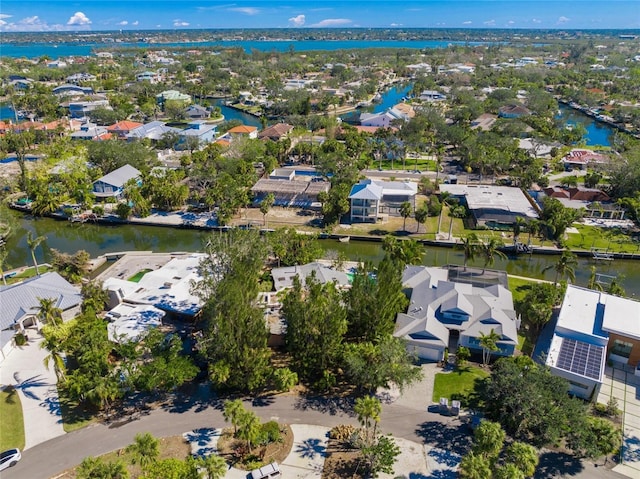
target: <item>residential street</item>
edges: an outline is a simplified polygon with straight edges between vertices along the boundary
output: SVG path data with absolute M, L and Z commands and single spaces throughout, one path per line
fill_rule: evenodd
M 152 411 L 133 420 L 122 418 L 110 425 L 97 424 L 48 441 L 25 451 L 19 465 L 2 472 L 2 479 L 46 479 L 76 465 L 85 457 L 98 455 L 121 448 L 131 443 L 138 432 L 150 432 L 157 436 L 179 435 L 197 428 L 210 427 L 225 427 L 219 400 L 201 401 L 197 397 L 185 402 L 177 402 L 165 409 Z M 424 443 L 454 452 L 462 450 L 468 443 L 467 427 L 461 424 L 459 419 L 440 416 L 426 411 L 426 399 L 424 395 L 416 406 L 406 404 L 406 400 L 401 400 L 396 404 L 387 404 L 383 407 L 381 430 L 396 437 Z M 315 424 L 329 427 L 346 422 L 357 424 L 356 418 L 344 412 L 352 409 L 348 401 L 300 398 L 295 396 L 286 395 L 245 403 L 265 420 L 272 419 L 291 424 Z M 585 479 L 622 478 L 622 476 L 589 463 L 581 465 L 579 461 L 554 453 L 543 454 L 537 478 L 571 477 Z

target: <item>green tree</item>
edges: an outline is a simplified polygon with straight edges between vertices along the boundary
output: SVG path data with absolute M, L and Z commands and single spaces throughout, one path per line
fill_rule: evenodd
M 198 462 L 190 458 L 185 461 L 173 458 L 168 458 L 155 461 L 143 468 L 143 474 L 140 479 L 202 479 L 198 469 Z
M 390 257 L 393 261 L 397 261 L 404 270 L 404 265 L 413 264 L 421 264 L 425 251 L 424 246 L 416 241 L 410 239 L 402 240 L 390 235 L 386 235 L 383 240 L 383 249 Z
M 239 398 L 235 400 L 226 400 L 223 405 L 223 416 L 225 421 L 229 422 L 233 425 L 234 429 L 234 435 L 237 434 L 237 429 L 240 422 L 241 415 L 245 410 L 243 403 Z
M 494 352 L 499 351 L 500 347 L 496 344 L 501 338 L 499 334 L 492 328 L 489 334 L 480 333 L 479 339 L 479 343 L 482 348 L 483 352 L 483 365 L 487 365 L 490 361 L 491 353 Z
M 273 378 L 276 389 L 280 391 L 289 391 L 298 384 L 298 375 L 293 371 L 288 368 L 284 367 L 273 370 Z
M 337 366 L 342 350 L 343 337 L 347 330 L 346 311 L 342 303 L 342 295 L 336 287 L 335 283 L 320 284 L 313 275 L 308 277 L 305 286 L 300 282 L 298 278 L 294 278 L 294 286 L 287 294 L 283 301 L 282 313 L 287 325 L 285 336 L 285 342 L 297 370 L 304 379 L 310 381 L 317 380 Z
M 199 458 L 196 463 L 198 467 L 202 469 L 204 473 L 204 479 L 223 479 L 227 473 L 228 467 L 225 461 L 222 457 L 215 454 L 211 454 L 207 456 Z
M 59 383 L 64 382 L 66 375 L 66 367 L 64 351 L 65 343 L 69 335 L 70 330 L 68 323 L 60 326 L 46 325 L 41 330 L 43 338 L 39 348 L 45 349 L 49 353 L 43 360 L 44 365 L 48 370 L 51 363 L 53 365 L 54 372 Z
M 492 479 L 525 479 L 526 476 L 523 473 L 518 467 L 513 464 L 504 464 L 504 465 L 496 467 L 493 473 Z
M 472 451 L 465 455 L 462 459 L 459 466 L 459 474 L 461 479 L 492 479 L 492 474 L 490 461 L 483 456 Z
M 608 419 L 595 417 L 588 417 L 586 423 L 583 428 L 575 429 L 568 437 L 567 444 L 578 456 L 596 459 L 602 456 L 607 456 L 617 451 L 622 445 L 622 431 Z
M 456 366 L 459 368 L 464 367 L 468 360 L 470 359 L 471 355 L 469 348 L 463 346 L 459 346 L 456 351 L 455 360 L 456 358 Z
M 379 477 L 379 473 L 393 474 L 393 468 L 401 451 L 399 447 L 395 443 L 392 437 L 388 436 L 381 436 L 370 446 L 361 447 L 361 451 L 367 463 L 368 469 L 373 478 Z
M 194 291 L 204 302 L 202 318 L 205 322 L 203 336 L 198 343 L 198 349 L 210 365 L 210 377 L 216 385 L 233 389 L 253 390 L 262 386 L 270 375 L 270 351 L 267 345 L 268 331 L 265 324 L 263 311 L 257 302 L 260 280 L 267 257 L 267 247 L 258 231 L 232 230 L 226 233 L 212 234 L 206 247 L 207 256 L 200 266 L 202 280 L 194 287 Z
M 495 262 L 496 257 L 503 259 L 507 258 L 506 254 L 499 249 L 504 245 L 502 243 L 494 238 L 491 238 L 486 241 L 479 244 L 480 252 L 484 259 L 483 270 L 483 275 L 485 271 L 487 266 L 492 266 Z
M 458 243 L 456 243 L 456 248 L 462 250 L 464 255 L 464 269 L 466 272 L 468 261 L 473 261 L 478 250 L 478 238 L 475 233 L 471 233 L 464 238 Z
M 76 472 L 78 479 L 129 479 L 129 474 L 125 465 L 122 461 L 106 462 L 100 457 L 86 457 L 77 468 Z
M 11 130 L 6 131 L 2 140 L 3 144 L 2 149 L 8 152 L 14 152 L 20 169 L 20 175 L 19 186 L 23 192 L 26 190 L 27 184 L 27 153 L 33 146 L 36 139 L 35 132 L 31 129 L 27 129 L 19 132 Z
M 82 312 L 84 313 L 90 310 L 96 313 L 102 312 L 106 308 L 109 298 L 108 292 L 104 288 L 102 283 L 94 280 L 83 284 L 81 289 L 81 293 L 83 300 L 81 307 Z
M 256 443 L 261 431 L 261 423 L 259 418 L 253 411 L 243 410 L 238 417 L 238 422 L 237 437 L 246 441 L 250 452 L 252 448 L 252 445 Z
M 403 218 L 403 231 L 406 231 L 406 219 L 411 216 L 412 210 L 412 206 L 410 202 L 406 201 L 400 205 L 400 210 L 399 208 L 400 213 Z
M 354 411 L 356 414 L 359 422 L 363 428 L 364 437 L 362 438 L 366 445 L 370 446 L 374 441 L 377 435 L 377 428 L 381 418 L 382 406 L 380 400 L 374 396 L 366 396 L 355 400 Z
M 271 232 L 268 236 L 268 242 L 272 253 L 277 259 L 280 266 L 289 266 L 313 262 L 322 257 L 323 252 L 317 240 L 317 236 L 298 233 L 294 228 L 278 228 L 275 232 Z
M 380 387 L 388 388 L 393 384 L 401 390 L 418 380 L 422 375 L 421 369 L 414 364 L 414 358 L 408 353 L 402 340 L 389 335 L 378 343 L 363 342 L 346 344 L 344 354 L 344 371 L 346 376 L 360 389 L 373 394 Z
M 473 451 L 477 454 L 489 460 L 492 465 L 497 459 L 503 447 L 506 436 L 505 432 L 500 424 L 496 422 L 485 420 L 483 420 L 474 432 L 474 436 Z
M 564 250 L 557 262 L 544 268 L 543 271 L 553 270 L 555 273 L 554 285 L 557 285 L 560 279 L 566 277 L 573 282 L 575 282 L 575 268 L 578 264 L 575 254 L 568 250 Z
M 524 477 L 529 477 L 533 476 L 539 463 L 539 457 L 538 453 L 534 447 L 528 444 L 519 441 L 515 441 L 506 448 L 505 455 L 505 461 L 516 467 L 521 472 Z
M 427 208 L 423 206 L 423 207 L 417 209 L 414 214 L 417 225 L 416 233 L 419 233 L 420 227 L 421 224 L 425 224 L 428 218 L 429 214 L 429 212 Z
M 137 433 L 134 439 L 134 442 L 127 447 L 127 452 L 132 454 L 132 464 L 139 464 L 144 468 L 150 464 L 156 462 L 159 457 L 160 452 L 159 449 L 159 440 L 149 433 Z
M 268 193 L 263 199 L 260 205 L 260 211 L 263 215 L 263 223 L 266 227 L 267 223 L 266 222 L 266 217 L 269 211 L 273 205 L 275 200 L 273 193 Z
M 30 250 L 32 259 L 34 265 L 35 271 L 37 276 L 39 276 L 38 264 L 36 258 L 35 251 L 42 242 L 46 241 L 46 236 L 39 236 L 34 238 L 32 232 L 28 230 L 27 235 L 27 244 Z
M 63 253 L 55 249 L 51 250 L 52 259 L 51 263 L 54 269 L 62 276 L 69 281 L 73 283 L 80 283 L 83 278 L 87 276 L 90 270 L 90 257 L 89 253 L 83 250 L 78 251 L 72 255 L 67 253 Z
M 56 299 L 52 298 L 38 298 L 39 306 L 37 317 L 40 322 L 46 325 L 50 325 L 54 327 L 60 326 L 62 323 L 62 310 L 56 306 Z
M 553 307 L 557 303 L 559 296 L 558 288 L 550 283 L 533 283 L 526 286 L 526 291 L 523 297 L 515 302 L 515 307 L 516 311 L 521 317 L 527 328 L 529 340 L 535 343 L 544 326 L 548 323 L 552 316 L 553 312 Z

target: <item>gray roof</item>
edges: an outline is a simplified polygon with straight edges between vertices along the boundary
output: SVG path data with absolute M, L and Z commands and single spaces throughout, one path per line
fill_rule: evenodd
M 140 177 L 141 173 L 137 169 L 132 166 L 127 164 L 119 168 L 96 180 L 96 182 L 100 182 L 114 186 L 118 188 L 123 187 L 126 182 L 132 179 Z
M 346 273 L 335 270 L 317 262 L 299 265 L 272 269 L 272 275 L 276 292 L 286 288 L 292 287 L 294 279 L 297 276 L 304 285 L 307 277 L 315 273 L 316 280 L 322 284 L 333 282 L 337 283 L 337 285 L 346 286 L 350 284 L 350 280 Z
M 383 195 L 383 188 L 375 183 L 369 183 L 364 182 L 354 185 L 352 188 L 349 195 L 349 199 L 379 200 L 381 200 Z
M 411 301 L 406 313 L 400 313 L 397 318 L 395 336 L 403 338 L 413 345 L 444 347 L 448 345 L 449 331 L 453 329 L 460 331 L 460 335 L 477 338 L 482 334 L 488 334 L 492 329 L 501 336 L 500 342 L 504 344 L 517 344 L 517 333 L 518 321 L 513 306 L 512 293 L 500 285 L 494 285 L 483 288 L 473 286 L 469 284 L 446 281 L 448 271 L 438 268 L 431 268 L 420 266 L 408 266 L 403 273 L 403 286 L 411 290 Z M 446 312 L 469 316 L 467 320 L 459 324 L 447 321 L 442 314 Z
M 153 121 L 143 125 L 130 131 L 126 137 L 130 139 L 136 139 L 148 138 L 154 140 L 160 140 L 167 132 L 174 132 L 179 134 L 182 130 L 177 128 L 167 126 L 166 124 L 160 121 Z
M 55 299 L 55 307 L 66 310 L 80 304 L 82 300 L 79 288 L 70 284 L 56 272 L 49 272 L 40 276 L 29 279 L 21 283 L 0 288 L 0 329 L 4 330 L 10 328 L 23 317 L 37 313 L 39 306 L 39 298 Z

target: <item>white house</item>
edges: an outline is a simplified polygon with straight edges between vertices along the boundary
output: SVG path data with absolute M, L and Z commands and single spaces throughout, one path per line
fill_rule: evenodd
M 415 197 L 417 193 L 417 184 L 409 181 L 377 181 L 369 179 L 365 179 L 353 186 L 350 192 L 349 198 L 351 206 L 350 217 L 352 223 L 363 222 L 369 222 L 374 223 L 388 214 L 396 216 L 400 214 L 399 210 L 402 203 L 406 201 L 410 202 L 414 210 L 415 208 Z
M 98 199 L 109 198 L 119 198 L 123 192 L 125 184 L 130 180 L 135 179 L 139 179 L 141 174 L 137 169 L 127 164 L 105 175 L 97 180 L 93 184 L 93 193 Z
M 500 356 L 512 356 L 518 343 L 517 332 L 520 322 L 515 313 L 511 292 L 499 284 L 483 287 L 448 280 L 448 269 L 419 266 L 407 266 L 403 274 L 403 286 L 410 291 L 410 304 L 406 313 L 398 313 L 394 336 L 404 339 L 408 350 L 423 359 L 438 361 L 443 359 L 445 347 L 453 353 L 461 345 L 479 353 L 482 349 L 479 340 L 481 336 L 489 334 L 492 330 L 501 337 L 497 342 L 498 350 L 492 354 Z

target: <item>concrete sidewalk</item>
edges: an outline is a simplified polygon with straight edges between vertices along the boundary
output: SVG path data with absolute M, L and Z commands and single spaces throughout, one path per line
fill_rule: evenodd
M 18 393 L 22 405 L 25 433 L 25 450 L 48 440 L 65 434 L 63 427 L 57 388 L 57 380 L 52 367 L 48 371 L 42 362 L 49 353 L 40 347 L 43 338 L 36 330 L 27 330 L 29 338 L 27 345 L 14 348 L 2 363 L 0 374 L 0 381 L 3 386 L 13 385 Z

